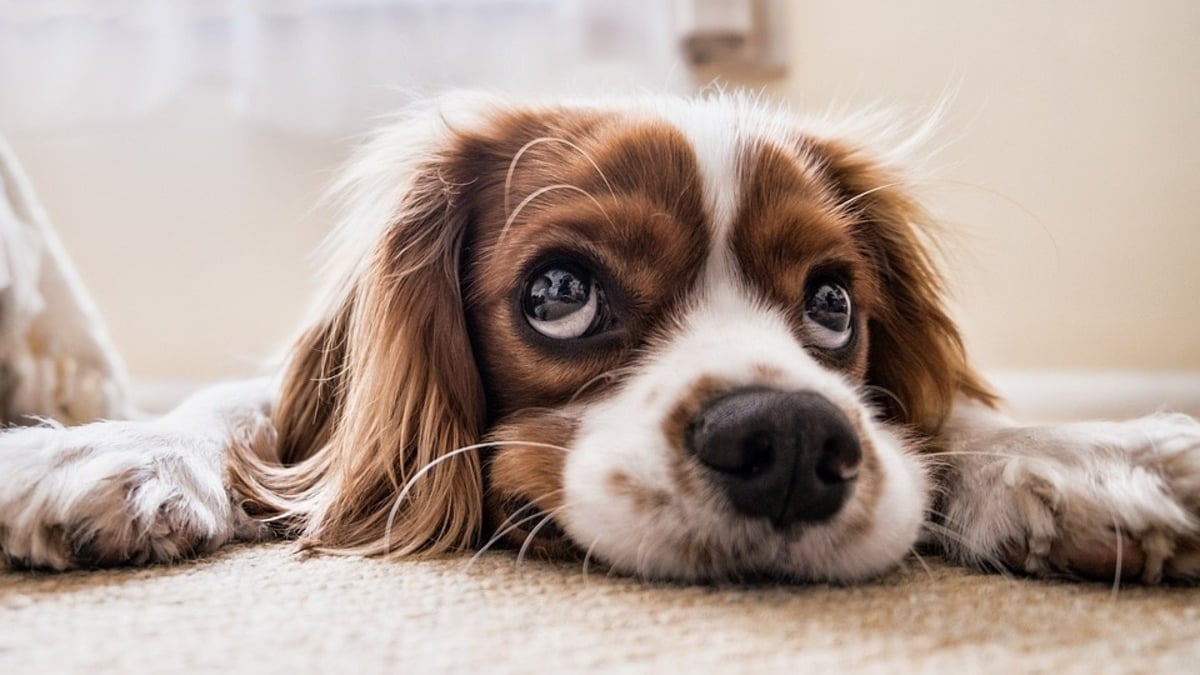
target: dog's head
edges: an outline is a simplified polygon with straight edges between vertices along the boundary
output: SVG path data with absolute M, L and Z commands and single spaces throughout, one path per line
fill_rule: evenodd
M 857 142 L 739 98 L 533 106 L 464 97 L 441 102 L 380 134 L 354 163 L 343 186 L 348 212 L 330 255 L 337 277 L 326 305 L 294 349 L 277 415 L 284 464 L 270 479 L 276 510 L 292 515 L 315 544 L 328 549 L 412 553 L 482 545 L 494 538 L 550 553 L 583 552 L 624 572 L 686 580 L 765 575 L 854 581 L 893 566 L 912 547 L 927 509 L 928 481 L 913 444 L 938 429 L 955 395 L 988 396 L 967 367 L 956 330 L 942 309 L 938 280 L 920 239 L 921 212 L 907 194 L 905 178 Z

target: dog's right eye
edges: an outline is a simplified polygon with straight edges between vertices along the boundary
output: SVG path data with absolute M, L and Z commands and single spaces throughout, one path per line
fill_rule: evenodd
M 842 348 L 850 342 L 853 332 L 850 297 L 849 293 L 843 285 L 835 281 L 826 280 L 812 285 L 806 302 L 804 323 L 812 343 L 817 347 L 824 350 L 834 350 Z
M 595 333 L 602 324 L 605 312 L 603 292 L 590 273 L 580 265 L 564 262 L 556 262 L 539 268 L 527 279 L 522 298 L 522 305 L 525 318 L 534 329 L 543 335 L 557 339 L 575 339 Z

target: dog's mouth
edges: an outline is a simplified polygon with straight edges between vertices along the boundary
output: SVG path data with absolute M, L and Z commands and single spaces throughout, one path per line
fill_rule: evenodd
M 778 582 L 787 575 L 765 561 L 774 557 L 765 550 L 785 547 L 803 536 L 804 525 L 794 525 L 779 529 L 762 518 L 749 519 L 739 514 L 731 514 L 731 530 L 747 529 L 755 532 L 731 550 L 727 541 L 720 546 L 699 533 L 679 545 L 680 555 L 701 564 L 693 564 L 683 568 L 666 570 L 642 569 L 622 570 L 642 579 L 672 583 L 729 583 L 748 584 Z M 501 549 L 515 553 L 517 565 L 529 560 L 539 560 L 563 563 L 582 563 L 586 568 L 601 569 L 614 568 L 614 564 L 588 546 L 572 538 L 558 521 L 555 513 L 542 508 L 529 499 L 514 497 L 505 500 L 501 507 L 505 515 L 493 518 L 484 545 L 484 549 Z M 664 518 L 674 517 L 663 513 Z

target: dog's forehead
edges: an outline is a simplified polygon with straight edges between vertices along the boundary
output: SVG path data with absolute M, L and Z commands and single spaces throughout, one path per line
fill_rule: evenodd
M 733 220 L 742 190 L 743 168 L 748 160 L 749 139 L 754 138 L 755 129 L 748 118 L 733 106 L 664 106 L 660 113 L 686 139 L 695 158 L 700 183 L 698 187 L 703 197 L 714 242 L 726 241 L 728 228 Z
M 649 313 L 665 311 L 685 296 L 717 286 L 736 286 L 742 294 L 791 311 L 804 299 L 805 286 L 814 268 L 831 268 L 851 281 L 870 274 L 855 243 L 855 218 L 842 207 L 848 197 L 830 169 L 821 144 L 786 114 L 767 115 L 753 107 L 716 102 L 671 99 L 623 108 L 584 107 L 520 108 L 494 121 L 471 165 L 479 170 L 460 179 L 479 193 L 480 216 L 470 241 L 487 255 L 475 257 L 475 297 L 486 303 L 519 289 L 529 269 L 564 251 L 579 251 L 609 271 Z
M 705 225 L 714 249 L 723 248 L 740 213 L 755 207 L 744 200 L 753 186 L 749 184 L 761 176 L 755 169 L 766 156 L 788 168 L 785 180 L 794 180 L 797 184 L 783 188 L 800 188 L 802 182 L 812 182 L 814 176 L 802 170 L 809 158 L 799 151 L 803 144 L 803 135 L 788 116 L 779 114 L 768 115 L 747 101 L 739 99 L 675 99 L 667 98 L 619 113 L 613 121 L 613 126 L 632 130 L 640 128 L 653 129 L 676 148 L 676 154 L 685 155 L 691 166 L 692 184 L 687 187 L 701 196 Z M 659 154 L 648 157 L 654 175 L 663 175 L 665 156 Z M 635 133 L 626 133 L 620 141 L 635 146 L 641 141 Z
M 820 217 L 822 210 L 829 211 L 838 187 L 821 170 L 822 158 L 800 126 L 786 114 L 768 114 L 744 101 L 663 99 L 606 107 L 564 107 L 518 110 L 497 126 L 493 166 L 503 166 L 503 189 L 504 230 L 517 229 L 533 215 L 564 200 L 585 196 L 601 212 L 608 199 L 646 198 L 650 205 L 706 238 L 706 249 L 725 250 L 736 237 L 754 233 L 764 211 L 805 198 L 805 227 L 845 229 L 845 224 Z M 621 226 L 608 217 L 596 226 Z
M 840 188 L 825 170 L 825 160 L 815 139 L 807 136 L 791 117 L 777 113 L 769 115 L 744 101 L 715 100 L 663 107 L 661 114 L 685 137 L 695 156 L 700 189 L 706 207 L 707 225 L 713 245 L 705 268 L 708 284 L 727 285 L 731 279 L 730 270 L 739 270 L 752 290 L 785 304 L 794 302 L 802 292 L 807 271 L 814 266 L 835 261 L 842 266 L 852 267 L 856 257 L 851 236 L 852 220 L 841 208 Z

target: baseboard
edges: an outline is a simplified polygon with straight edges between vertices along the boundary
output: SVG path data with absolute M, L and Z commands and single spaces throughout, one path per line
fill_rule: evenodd
M 1058 420 L 1073 419 L 1118 419 L 1163 411 L 1182 412 L 1200 417 L 1200 372 L 1080 371 L 1011 371 L 996 373 L 989 378 L 1006 402 L 1006 407 L 1018 419 Z

